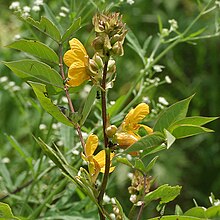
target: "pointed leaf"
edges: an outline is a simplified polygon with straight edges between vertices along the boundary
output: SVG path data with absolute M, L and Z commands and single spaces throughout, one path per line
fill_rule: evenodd
M 154 166 L 156 162 L 159 157 L 160 156 L 157 156 L 153 158 L 150 162 L 145 169 L 145 173 L 149 172 L 153 167 Z
M 4 64 L 12 70 L 18 76 L 26 81 L 28 81 L 28 80 L 41 82 L 47 85 L 47 87 L 48 93 L 55 94 L 59 92 L 63 91 L 63 81 L 61 77 L 58 72 L 53 69 L 48 65 L 39 61 L 25 59 L 27 60 L 23 60 L 8 62 L 4 62 Z
M 11 145 L 19 154 L 28 164 L 31 169 L 33 168 L 33 158 L 29 156 L 27 152 L 25 152 L 25 149 L 20 146 L 16 139 L 12 136 L 10 136 L 6 134 L 6 136 Z
M 18 220 L 20 219 L 14 216 L 10 207 L 8 204 L 0 202 L 0 219 L 5 220 Z
M 123 220 L 129 220 L 129 217 L 128 219 L 124 212 L 120 202 L 115 198 L 113 198 L 116 204 L 118 209 L 119 209 L 119 216 L 122 217 Z
M 59 59 L 57 55 L 54 51 L 46 45 L 40 42 L 31 40 L 27 40 L 21 39 L 22 40 L 18 40 L 8 45 L 7 46 L 7 47 L 19 50 L 30 54 L 34 56 L 38 57 L 43 60 L 49 62 L 57 64 L 59 64 Z
M 108 113 L 110 117 L 111 119 L 111 117 L 116 115 L 118 113 L 118 109 L 121 109 L 122 105 L 123 105 L 125 100 L 126 100 L 126 96 L 124 95 L 122 96 L 121 96 L 117 99 L 113 105 L 108 108 Z
M 93 86 L 90 91 L 85 103 L 81 114 L 82 116 L 81 120 L 80 121 L 80 125 L 83 125 L 89 114 L 92 108 L 94 102 L 96 98 L 97 91 L 97 87 L 95 86 Z
M 160 199 L 160 204 L 167 203 L 173 200 L 179 195 L 181 190 L 181 186 L 177 186 L 179 185 L 173 187 L 168 185 L 169 184 L 166 184 L 159 187 L 155 190 L 146 194 L 145 198 L 144 199 L 145 203 L 149 204 L 148 203 L 154 200 L 156 200 Z
M 134 152 L 138 151 L 143 150 L 143 151 L 148 149 L 148 148 L 161 145 L 165 140 L 161 133 L 159 132 L 155 132 L 153 133 L 148 135 L 142 138 L 136 142 L 124 151 L 127 153 Z
M 138 54 L 142 61 L 144 65 L 146 64 L 145 57 L 144 58 L 146 51 L 143 50 L 137 38 L 133 32 L 130 29 L 126 35 L 126 38 L 128 41 L 129 42 L 128 45 L 129 46 Z
M 55 12 L 51 10 L 51 6 L 50 8 L 46 2 L 44 2 L 43 6 L 45 13 L 46 16 L 45 17 L 53 23 L 58 30 L 62 32 L 63 31 L 63 27 L 59 21 L 58 22 L 57 15 L 53 13 Z
M 29 82 L 29 83 L 33 89 L 41 105 L 44 109 L 46 111 L 50 114 L 57 120 L 62 123 L 68 126 L 74 127 L 73 121 L 72 123 L 62 112 L 59 108 L 59 107 L 53 104 L 51 100 L 48 96 L 46 88 L 47 87 L 43 84 L 38 83 L 34 82 Z
M 194 125 L 188 125 L 188 124 L 186 125 L 182 124 L 184 125 L 179 125 L 174 129 L 173 130 L 172 135 L 177 139 L 188 137 L 203 133 L 209 132 L 213 132 L 213 130 L 207 128 Z
M 145 157 L 152 154 L 159 152 L 163 150 L 166 150 L 167 148 L 165 144 L 160 144 L 162 145 L 146 148 L 148 149 L 143 150 L 142 154 L 141 152 L 140 154 L 141 158 Z
M 67 30 L 62 37 L 61 41 L 64 42 L 74 34 L 74 32 L 76 32 L 80 27 L 81 23 L 81 19 L 80 17 L 74 21 L 73 22 L 69 28 Z
M 148 36 L 150 37 L 146 38 L 145 42 L 144 40 L 143 50 L 146 52 L 150 43 L 150 42 L 152 38 L 152 36 Z
M 64 165 L 67 165 L 65 160 L 62 160 L 62 158 L 60 158 L 54 149 L 49 146 L 45 143 L 44 142 L 41 138 L 38 138 L 38 139 L 34 137 L 34 138 L 44 152 L 56 165 L 58 167 L 65 173 L 68 173 L 65 168 Z
M 201 126 L 206 124 L 219 118 L 220 117 L 207 117 L 197 116 L 193 116 L 191 117 L 187 117 L 183 119 L 179 120 L 174 123 L 169 127 L 169 131 L 172 132 L 173 130 L 176 126 L 176 125 L 187 124 Z
M 165 136 L 167 141 L 167 149 L 169 149 L 171 145 L 175 142 L 176 139 L 168 130 L 164 129 Z
M 58 29 L 51 20 L 50 20 L 46 17 L 42 16 L 40 21 L 35 21 L 34 19 L 30 17 L 24 18 L 22 19 L 31 25 L 35 27 L 43 33 L 47 35 L 57 42 L 59 43 L 61 39 L 61 37 L 60 33 Z
M 194 207 L 188 210 L 184 213 L 185 216 L 189 216 L 196 217 L 205 218 L 206 216 L 205 211 L 206 213 L 206 208 L 202 207 Z
M 190 96 L 189 98 L 182 100 L 172 105 L 166 109 L 160 114 L 158 119 L 155 125 L 153 130 L 163 132 L 164 127 L 166 129 L 172 124 L 181 119 L 185 118 L 187 113 L 189 104 L 193 96 Z
M 211 207 L 206 210 L 206 214 L 207 218 L 219 219 L 220 217 L 220 205 L 216 206 L 213 206 Z
M 141 171 L 144 175 L 145 173 L 145 166 L 141 159 L 140 159 L 136 157 L 135 160 L 134 168 Z
M 126 158 L 121 158 L 119 157 L 115 160 L 117 160 L 117 162 L 124 164 L 132 168 L 134 168 L 133 164 Z

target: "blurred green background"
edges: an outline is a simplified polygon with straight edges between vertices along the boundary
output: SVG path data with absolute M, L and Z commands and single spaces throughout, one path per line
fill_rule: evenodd
M 40 136 L 46 141 L 57 140 L 64 133 L 56 131 L 56 126 L 52 126 L 51 117 L 42 111 L 31 90 L 6 67 L 0 63 L 0 149 L 0 197 L 20 186 L 28 180 L 29 172 L 26 168 L 24 157 L 15 150 L 6 135 L 12 135 L 27 154 L 34 158 L 35 164 L 41 156 L 40 148 L 33 141 L 32 134 Z M 160 60 L 159 64 L 165 66 L 164 70 L 156 76 L 163 78 L 168 74 L 173 83 L 162 85 L 150 91 L 146 96 L 155 101 L 160 97 L 164 97 L 170 104 L 195 94 L 190 106 L 190 115 L 219 116 L 220 112 L 220 61 L 219 57 L 220 43 L 220 37 L 196 41 L 196 45 L 185 43 L 178 45 L 168 53 Z M 154 171 L 158 184 L 167 183 L 171 185 L 178 184 L 183 186 L 182 194 L 175 201 L 185 210 L 193 206 L 193 197 L 201 205 L 205 206 L 209 205 L 208 197 L 212 191 L 216 197 L 220 199 L 220 133 L 219 119 L 207 126 L 216 132 L 178 141 L 167 151 L 162 152 Z M 160 16 L 165 27 L 169 27 L 168 20 L 175 18 L 178 22 L 180 31 L 187 27 L 198 13 L 198 6 L 196 1 L 186 0 L 135 0 L 133 5 L 126 3 L 112 9 L 116 11 L 121 11 L 124 20 L 142 44 L 147 37 L 151 35 L 156 38 L 158 31 L 157 16 Z M 14 40 L 15 36 L 19 34 L 23 37 L 31 37 L 30 31 L 27 26 L 21 23 L 8 7 L 13 2 L 0 0 L 1 9 L 0 28 L 1 26 L 0 37 L 1 42 L 0 60 L 9 61 L 24 58 L 25 55 L 13 50 L 3 47 Z M 117 69 L 118 77 L 115 84 L 114 92 L 109 94 L 112 100 L 126 93 L 131 84 L 137 76 L 136 74 L 143 68 L 141 60 L 125 42 L 125 56 L 118 60 Z M 82 3 L 87 1 L 76 0 L 72 6 L 77 8 L 79 15 L 84 16 L 86 25 L 76 34 L 85 42 L 88 38 L 91 27 L 91 19 L 96 10 L 90 5 L 84 7 Z M 117 188 L 111 189 L 110 194 L 117 193 L 122 202 L 127 192 L 128 180 L 123 179 L 116 171 L 115 177 L 118 183 Z M 206 27 L 211 32 L 214 27 L 213 20 L 215 15 L 211 14 L 202 18 L 194 28 Z M 68 6 L 69 1 L 51 1 L 45 1 L 54 13 L 59 12 L 61 5 Z M 3 201 L 13 203 L 17 208 L 16 196 Z M 45 124 L 52 129 L 39 129 L 39 124 Z M 65 18 L 61 18 L 60 24 L 66 27 Z M 128 210 L 130 206 L 129 201 L 124 206 Z M 31 1 L 19 1 L 24 5 Z M 154 42 L 149 49 L 154 48 Z M 47 167 L 46 161 L 42 167 Z M 22 190 L 17 196 L 22 196 Z

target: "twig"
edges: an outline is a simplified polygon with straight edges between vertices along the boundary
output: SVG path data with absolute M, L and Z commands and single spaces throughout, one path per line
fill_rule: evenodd
M 62 45 L 63 44 L 59 44 L 59 64 L 61 76 L 64 82 L 66 78 L 65 75 L 63 67 L 62 50 L 63 50 Z M 71 100 L 69 92 L 68 87 L 67 85 L 64 85 L 64 89 L 68 102 L 71 113 L 75 113 L 75 108 L 74 110 L 73 104 Z M 80 141 L 84 151 L 85 151 L 85 142 L 83 138 L 81 128 L 79 124 L 77 123 L 76 125 L 76 129 L 79 136 Z
M 144 209 L 145 204 L 144 199 L 144 198 L 146 194 L 146 180 L 147 178 L 145 173 L 144 176 L 144 189 L 142 190 L 144 190 L 142 198 L 141 197 L 142 202 L 137 218 L 137 220 L 140 220 Z
M 105 131 L 106 131 L 107 123 L 107 115 L 106 96 L 106 84 L 107 70 L 109 58 L 109 56 L 107 56 L 106 59 L 104 66 L 103 72 L 103 76 L 101 85 L 102 89 L 101 92 L 102 108 L 102 112 L 103 128 L 103 132 L 105 151 L 105 156 L 106 154 L 105 163 L 105 171 L 102 183 L 98 197 L 98 203 L 101 205 L 103 198 L 104 194 L 107 184 L 109 174 L 110 166 L 110 151 L 108 147 L 108 138 Z M 100 218 L 102 220 L 106 219 L 105 218 L 101 211 L 99 212 Z

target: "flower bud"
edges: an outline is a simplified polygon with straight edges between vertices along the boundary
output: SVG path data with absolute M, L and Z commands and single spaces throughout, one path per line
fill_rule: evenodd
M 137 141 L 138 141 L 138 138 L 130 134 L 123 132 L 119 132 L 115 134 L 114 139 L 121 148 L 125 149 L 132 145 L 133 144 Z
M 114 136 L 117 130 L 117 127 L 114 125 L 110 125 L 112 126 L 107 127 L 105 133 L 106 131 L 106 135 L 110 138 Z
M 107 51 L 111 50 L 112 48 L 109 37 L 110 36 L 106 35 L 104 37 L 104 50 Z
M 97 64 L 93 59 L 89 59 L 89 70 L 94 74 L 96 74 L 99 68 Z
M 103 50 L 104 40 L 101 36 L 96 37 L 93 41 L 92 44 L 92 45 L 96 51 L 102 51 Z
M 113 74 L 116 70 L 115 60 L 111 59 L 110 59 L 108 63 L 108 71 L 107 69 L 108 74 Z
M 93 59 L 98 66 L 99 70 L 100 69 L 104 67 L 104 64 L 102 59 L 96 52 L 93 57 Z
M 112 50 L 112 51 L 114 55 L 123 56 L 124 52 L 123 47 L 121 42 L 118 41 L 113 45 Z

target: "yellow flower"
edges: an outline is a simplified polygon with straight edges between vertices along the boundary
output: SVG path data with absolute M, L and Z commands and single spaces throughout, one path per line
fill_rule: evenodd
M 95 155 L 94 154 L 94 153 L 98 146 L 98 138 L 96 135 L 92 134 L 91 133 L 88 138 L 85 145 L 85 154 L 86 155 L 82 154 L 83 161 L 84 160 L 88 162 L 88 166 L 89 172 L 94 183 L 97 178 L 97 177 L 100 172 L 104 173 L 105 171 L 105 156 L 106 158 L 105 150 L 101 150 L 100 152 Z M 110 153 L 110 160 L 111 162 L 114 156 L 114 153 Z M 114 169 L 114 167 L 110 167 L 110 169 L 109 173 L 111 173 Z
M 141 103 L 138 105 L 127 114 L 125 118 L 115 135 L 116 142 L 118 143 L 120 147 L 125 148 L 129 147 L 131 145 L 140 139 L 141 137 L 138 133 L 138 132 L 141 127 L 145 129 L 145 131 L 149 134 L 153 132 L 153 130 L 149 127 L 145 125 L 138 123 L 142 120 L 149 114 L 149 106 L 145 103 Z
M 83 82 L 90 79 L 89 71 L 88 67 L 89 63 L 89 57 L 86 51 L 86 50 L 82 44 L 78 39 L 74 38 L 73 39 L 69 41 L 70 47 L 71 49 L 67 51 L 64 55 L 63 60 L 64 58 L 64 62 L 69 68 L 68 73 L 68 77 L 69 79 L 67 83 L 68 85 L 73 87 L 81 85 Z

